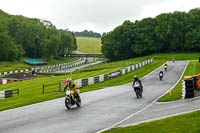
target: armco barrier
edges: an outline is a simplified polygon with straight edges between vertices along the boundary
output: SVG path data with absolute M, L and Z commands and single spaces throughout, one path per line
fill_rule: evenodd
M 99 83 L 99 76 L 95 76 L 97 77 L 94 77 L 94 83 Z
M 123 69 L 119 71 L 117 71 L 110 73 L 105 74 L 93 77 L 86 78 L 82 79 L 78 79 L 74 81 L 75 83 L 78 87 L 82 87 L 93 84 L 97 83 L 102 82 L 111 78 L 118 77 L 116 76 L 123 75 L 139 68 L 152 62 L 153 62 L 153 59 L 150 59 L 145 61 L 141 63 L 140 63 L 130 66 L 127 68 Z M 62 85 L 63 83 L 62 79 L 59 83 L 59 90 L 60 92 L 62 87 L 63 89 Z M 43 87 L 44 89 L 44 86 Z M 43 92 L 44 94 L 44 91 Z
M 61 70 L 72 67 L 72 66 L 76 66 L 82 64 L 84 64 L 85 61 L 83 59 L 82 62 L 80 58 L 79 60 L 78 60 L 71 62 L 61 64 L 49 66 L 42 67 L 30 68 L 22 70 L 15 70 L 7 72 L 1 72 L 0 75 L 15 74 L 13 73 L 26 72 L 31 71 L 36 69 L 41 71 L 42 72 L 54 72 L 58 70 Z M 62 66 L 64 67 L 61 67 Z M 58 68 L 59 67 L 61 68 Z
M 113 78 L 120 75 L 123 75 L 139 68 L 152 62 L 153 62 L 153 59 L 150 59 L 145 61 L 141 63 L 140 63 L 130 66 L 129 67 L 116 72 L 111 73 L 107 74 L 100 75 L 98 76 L 92 77 L 81 79 L 80 79 L 73 81 L 80 87 L 81 87 L 97 83 L 102 82 L 109 79 L 109 78 Z
M 82 84 L 81 87 L 87 86 L 88 84 L 88 78 L 86 79 L 82 79 L 82 83 L 81 81 Z
M 104 81 L 108 79 L 109 79 L 109 74 L 104 74 Z
M 0 99 L 9 98 L 9 97 L 13 97 L 14 93 L 15 94 L 19 95 L 19 89 L 13 89 L 11 90 L 6 90 L 0 91 Z

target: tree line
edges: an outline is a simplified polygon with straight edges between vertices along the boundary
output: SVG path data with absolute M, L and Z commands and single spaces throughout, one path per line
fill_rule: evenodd
M 112 31 L 102 35 L 102 52 L 104 56 L 112 60 L 120 60 L 140 56 L 146 55 L 154 53 L 158 53 L 181 52 L 200 52 L 200 8 L 196 8 L 189 11 L 189 13 L 176 11 L 172 13 L 164 13 L 159 15 L 154 18 L 145 18 L 139 21 L 132 22 L 130 21 L 126 21 L 121 25 L 117 27 Z
M 77 49 L 76 39 L 74 33 L 67 30 L 58 30 L 50 21 L 37 19 L 38 18 L 29 18 L 22 16 L 10 15 L 0 10 L 0 61 L 7 60 L 16 60 L 23 56 L 33 58 L 46 58 L 55 57 L 61 54 L 71 53 L 73 51 Z
M 75 32 L 76 37 L 77 36 L 84 37 L 92 37 L 101 38 L 101 34 L 96 32 L 85 30 L 81 32 Z

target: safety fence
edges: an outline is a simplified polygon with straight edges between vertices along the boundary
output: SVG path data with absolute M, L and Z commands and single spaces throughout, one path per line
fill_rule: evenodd
M 61 84 L 60 83 L 62 82 L 57 82 L 59 83 L 49 84 L 43 84 L 42 91 L 43 95 L 45 92 L 45 90 L 49 92 L 51 92 L 54 91 L 52 92 L 58 91 L 56 92 L 61 92 Z
M 105 74 L 100 75 L 98 76 L 86 78 L 75 80 L 74 83 L 80 87 L 82 87 L 93 84 L 105 81 L 106 80 L 117 77 L 118 76 L 123 75 L 135 70 L 140 68 L 152 62 L 153 62 L 153 58 L 151 59 L 149 59 L 137 64 L 133 65 L 121 70 Z M 61 89 L 64 87 L 64 83 L 62 79 L 59 84 Z M 61 91 L 63 91 L 62 89 Z
M 20 70 L 16 70 L 4 72 L 0 72 L 0 75 L 4 75 L 18 73 L 26 72 L 36 70 L 36 72 L 37 72 L 41 73 L 39 72 L 45 73 L 58 71 L 73 67 L 80 65 L 85 63 L 85 60 L 84 60 L 80 58 L 80 59 L 75 61 L 61 64 L 46 66 L 41 67 L 29 68 Z
M 153 62 L 153 58 L 151 59 L 149 59 L 142 62 L 128 67 L 119 71 L 117 71 L 101 75 L 93 77 L 86 78 L 82 79 L 79 79 L 74 81 L 79 87 L 83 87 L 89 85 L 97 83 L 102 82 L 111 78 L 117 77 L 118 76 L 123 75 L 135 70 L 144 66 L 152 62 Z
M 152 58 L 153 59 L 149 59 L 134 65 L 133 65 L 121 70 L 109 73 L 100 75 L 98 76 L 86 78 L 75 80 L 74 79 L 74 83 L 80 87 L 80 88 L 86 86 L 101 82 L 105 81 L 109 79 L 114 78 L 118 76 L 123 75 L 140 68 L 152 62 L 153 62 L 154 59 Z M 60 80 L 59 83 L 51 84 L 43 84 L 42 90 L 43 94 L 47 91 L 44 90 L 51 90 L 47 92 L 55 92 L 55 91 L 59 92 L 63 92 L 64 88 L 65 85 L 64 80 Z
M 0 99 L 8 98 L 9 97 L 13 97 L 15 93 L 16 94 L 19 95 L 19 89 L 13 89 L 11 90 L 6 90 L 0 91 Z

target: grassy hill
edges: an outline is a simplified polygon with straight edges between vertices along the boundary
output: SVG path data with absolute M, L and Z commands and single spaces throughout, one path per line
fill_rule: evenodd
M 77 41 L 78 49 L 78 51 L 89 54 L 101 54 L 101 40 L 100 38 L 86 37 L 76 37 Z

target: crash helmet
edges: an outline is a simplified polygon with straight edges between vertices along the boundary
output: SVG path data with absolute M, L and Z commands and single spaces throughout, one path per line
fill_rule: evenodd
M 65 81 L 65 83 L 71 83 L 72 82 L 72 78 L 67 78 Z
M 137 75 L 135 75 L 134 78 L 136 81 L 138 79 Z

